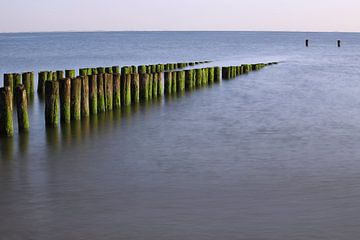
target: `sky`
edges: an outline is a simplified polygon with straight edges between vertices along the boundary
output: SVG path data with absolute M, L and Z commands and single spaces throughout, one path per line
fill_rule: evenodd
M 165 0 L 0 0 L 0 32 L 32 32 L 65 31 L 120 31 L 153 30 L 221 30 L 248 31 L 314 31 L 337 32 L 360 32 L 360 0 L 354 0 L 179 0 L 175 1 Z

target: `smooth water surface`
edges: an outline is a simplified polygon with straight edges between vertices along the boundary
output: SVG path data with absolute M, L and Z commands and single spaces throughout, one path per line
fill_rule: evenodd
M 36 96 L 30 107 L 31 133 L 19 137 L 17 131 L 13 140 L 0 139 L 0 239 L 121 239 L 148 240 L 267 239 L 355 239 L 360 236 L 360 67 L 360 34 L 326 33 L 228 32 L 99 32 L 95 33 L 48 33 L 0 34 L 0 73 L 118 65 L 146 64 L 203 60 L 214 60 L 210 65 L 224 65 L 276 61 L 282 63 L 229 81 L 180 96 L 165 98 L 150 104 L 97 117 L 51 131 L 44 128 L 43 104 Z M 310 39 L 310 48 L 303 47 L 305 38 Z M 336 48 L 337 39 L 342 39 L 343 47 Z

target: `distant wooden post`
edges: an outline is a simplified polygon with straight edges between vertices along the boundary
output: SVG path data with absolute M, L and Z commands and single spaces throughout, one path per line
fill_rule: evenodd
M 88 76 L 82 76 L 81 79 L 81 84 L 82 82 L 81 89 L 81 117 L 84 118 L 89 117 L 90 113 L 89 102 L 89 80 Z
M 139 74 L 137 73 L 133 73 L 131 76 L 131 98 L 133 103 L 139 103 L 140 99 L 140 85 Z
M 106 108 L 105 107 L 104 88 L 104 74 L 98 74 L 97 77 L 97 92 L 98 90 L 97 100 L 98 112 L 100 113 L 105 112 Z
M 307 38 L 305 42 L 306 47 L 309 47 L 309 40 Z
M 98 97 L 97 80 L 97 75 L 93 75 L 89 76 L 89 96 L 90 112 L 92 115 L 96 115 L 98 111 Z
M 114 87 L 113 93 L 114 99 L 113 103 L 114 109 L 121 109 L 121 75 L 119 73 L 115 73 L 113 76 L 113 89 Z
M 80 120 L 81 118 L 81 88 L 82 84 L 80 76 L 71 80 L 71 119 L 74 120 Z
M 147 73 L 143 73 L 141 74 L 140 75 L 140 100 L 143 102 L 147 102 L 148 100 L 149 83 L 149 75 Z
M 29 125 L 28 110 L 27 94 L 27 90 L 25 89 L 24 85 L 18 85 L 16 88 L 16 93 L 17 99 L 16 97 L 17 106 L 18 126 L 20 134 L 22 132 L 28 132 L 30 127 Z
M 0 135 L 3 136 L 12 137 L 13 135 L 13 120 L 12 116 L 13 112 L 13 105 L 12 107 L 13 101 L 13 93 L 10 87 L 6 86 L 7 87 L 0 88 Z
M 337 45 L 340 49 L 341 45 L 341 40 L 338 40 L 337 43 Z
M 106 111 L 112 111 L 113 109 L 113 74 L 111 73 L 107 73 L 105 74 L 104 75 L 104 87 L 105 107 Z M 107 68 L 108 72 L 112 71 L 112 68 Z
M 59 80 L 60 94 L 60 114 L 61 122 L 64 123 L 69 123 L 71 120 L 71 80 L 70 78 L 67 78 Z
M 165 95 L 170 95 L 172 92 L 172 72 L 165 72 L 164 75 L 164 91 Z M 167 65 L 170 66 L 172 65 Z

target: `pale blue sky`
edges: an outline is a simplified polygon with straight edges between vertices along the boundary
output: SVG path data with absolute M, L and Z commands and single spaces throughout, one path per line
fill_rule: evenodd
M 82 31 L 105 30 L 274 30 L 297 31 L 345 31 L 360 32 L 360 0 L 245 0 L 179 0 L 175 1 L 163 0 L 0 0 L 0 32 L 49 31 Z

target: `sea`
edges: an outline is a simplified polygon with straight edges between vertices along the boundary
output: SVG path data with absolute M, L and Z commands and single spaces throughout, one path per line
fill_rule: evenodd
M 36 95 L 29 105 L 30 133 L 19 135 L 14 115 L 15 134 L 13 138 L 0 138 L 0 240 L 124 239 L 129 240 L 262 240 L 297 239 L 352 240 L 360 238 L 360 33 L 250 32 L 56 32 L 51 33 L 0 33 L 0 86 L 3 73 L 12 72 L 75 69 L 87 67 L 136 65 L 181 62 L 212 61 L 200 67 L 237 65 L 250 63 L 275 62 L 279 64 L 182 95 L 166 96 L 153 102 L 101 115 L 53 129 L 45 129 L 44 102 Z M 309 47 L 305 47 L 305 39 L 309 39 Z M 336 47 L 339 39 L 342 47 Z

